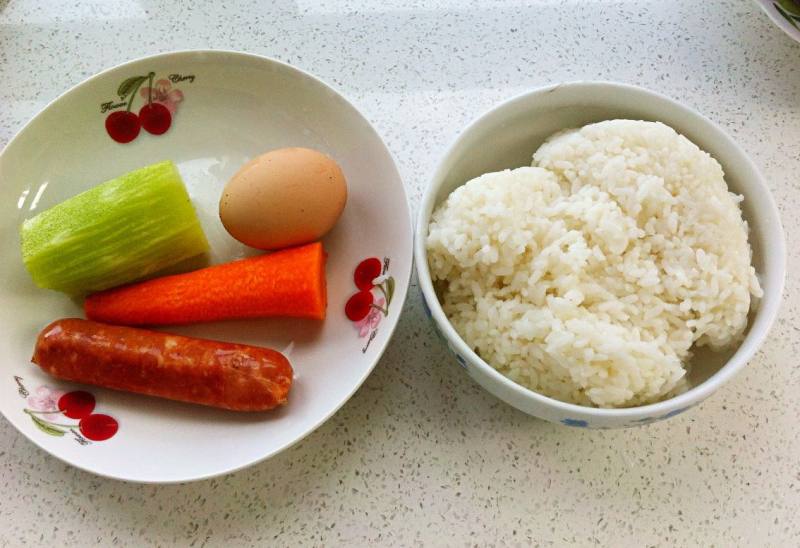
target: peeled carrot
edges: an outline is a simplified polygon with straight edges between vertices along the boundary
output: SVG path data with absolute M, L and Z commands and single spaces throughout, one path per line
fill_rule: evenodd
M 187 273 L 162 277 L 93 294 L 86 298 L 84 308 L 88 319 L 107 323 L 127 325 L 162 325 L 203 322 L 228 319 L 283 316 L 325 319 L 327 300 L 325 270 L 325 254 L 321 242 L 311 244 L 213 266 Z

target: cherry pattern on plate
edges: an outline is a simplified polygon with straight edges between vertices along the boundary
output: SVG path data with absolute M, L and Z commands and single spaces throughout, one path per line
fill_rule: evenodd
M 85 391 L 72 391 L 61 396 L 57 401 L 58 408 L 66 417 L 74 419 L 82 419 L 90 415 L 94 409 L 96 404 L 94 396 L 90 393 Z
M 374 337 L 382 318 L 387 317 L 395 289 L 395 279 L 388 274 L 390 259 L 385 257 L 382 261 L 374 256 L 362 261 L 356 266 L 353 277 L 355 286 L 359 290 L 349 298 L 345 305 L 345 313 L 358 332 L 359 339 L 369 336 L 367 344 L 361 351 L 365 353 L 371 341 Z
M 373 308 L 374 300 L 374 296 L 370 290 L 361 290 L 353 295 L 347 302 L 345 306 L 345 313 L 350 320 L 356 322 L 363 320 Z
M 354 275 L 354 281 L 357 288 L 361 290 L 371 290 L 373 286 L 373 282 L 382 272 L 382 264 L 380 260 L 374 257 L 363 260 L 356 268 Z
M 30 417 L 36 427 L 46 434 L 57 437 L 63 437 L 70 432 L 77 443 L 88 446 L 92 441 L 98 442 L 108 440 L 116 434 L 119 428 L 117 420 L 107 414 L 95 413 L 96 399 L 90 392 L 81 390 L 66 392 L 46 386 L 40 386 L 31 393 L 25 388 L 22 377 L 14 376 L 20 396 L 26 399 L 27 406 L 22 411 Z M 76 419 L 78 424 L 73 423 Z
M 81 419 L 79 426 L 80 432 L 87 438 L 93 441 L 104 441 L 114 436 L 118 430 L 118 422 L 111 416 L 104 414 L 91 414 Z
M 166 132 L 169 128 L 171 124 L 171 115 L 169 111 L 164 105 L 157 103 L 148 103 L 141 108 L 138 115 L 142 126 L 145 130 L 154 135 L 160 135 Z
M 116 111 L 109 114 L 105 121 L 106 130 L 111 138 L 120 143 L 127 143 L 132 141 L 139 135 L 141 126 L 139 118 L 136 114 L 129 111 Z
M 174 74 L 154 82 L 155 73 L 151 71 L 146 75 L 132 76 L 123 81 L 116 90 L 120 102 L 108 101 L 101 104 L 101 113 L 110 112 L 105 119 L 105 127 L 108 134 L 114 141 L 122 144 L 132 142 L 139 136 L 141 129 L 153 135 L 162 135 L 171 127 L 178 103 L 183 101 L 184 96 L 182 90 L 172 87 L 172 82 L 187 80 L 194 82 L 194 75 L 184 77 Z M 146 102 L 137 113 L 132 111 L 133 103 L 138 94 Z M 124 107 L 126 110 L 114 110 Z M 147 81 L 147 86 L 143 86 Z

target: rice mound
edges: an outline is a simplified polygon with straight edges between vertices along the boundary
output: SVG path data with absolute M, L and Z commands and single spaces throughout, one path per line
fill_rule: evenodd
M 533 154 L 533 166 L 482 175 L 454 190 L 433 214 L 426 243 L 431 273 L 445 312 L 460 336 L 488 363 L 515 382 L 562 401 L 598 407 L 627 407 L 653 402 L 686 390 L 686 369 L 693 345 L 720 349 L 739 341 L 745 329 L 752 298 L 763 295 L 751 261 L 747 226 L 738 207 L 742 197 L 729 192 L 719 163 L 683 136 L 661 123 L 614 119 L 553 135 Z

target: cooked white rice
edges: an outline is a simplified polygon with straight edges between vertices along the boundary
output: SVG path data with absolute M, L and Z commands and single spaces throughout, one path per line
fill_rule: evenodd
M 656 401 L 685 389 L 686 366 L 693 345 L 721 348 L 738 341 L 745 329 L 752 298 L 762 294 L 752 263 L 746 225 L 738 205 L 743 198 L 728 191 L 719 162 L 665 124 L 615 119 L 551 136 L 534 154 L 533 166 L 483 175 L 456 189 L 434 212 L 427 241 L 429 265 L 447 316 L 468 345 L 500 372 L 524 386 L 563 401 L 602 407 L 634 406 Z

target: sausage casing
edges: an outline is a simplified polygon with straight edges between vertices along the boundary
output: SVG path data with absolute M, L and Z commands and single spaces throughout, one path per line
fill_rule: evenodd
M 110 325 L 74 318 L 56 320 L 43 329 L 38 337 L 32 360 L 46 372 L 60 379 L 175 400 L 240 411 L 264 411 L 285 403 L 292 383 L 293 371 L 287 359 L 278 351 L 254 346 L 187 337 L 142 329 Z

